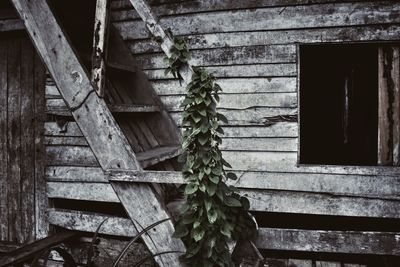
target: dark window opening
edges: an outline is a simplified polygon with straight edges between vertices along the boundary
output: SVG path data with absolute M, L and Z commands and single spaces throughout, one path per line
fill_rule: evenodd
M 360 44 L 358 45 L 305 45 L 300 47 L 300 154 L 300 163 L 307 164 L 352 165 L 366 166 L 371 165 L 377 165 L 378 143 L 378 44 Z

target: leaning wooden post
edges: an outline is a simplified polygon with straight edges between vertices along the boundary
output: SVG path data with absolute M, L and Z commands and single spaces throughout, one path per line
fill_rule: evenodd
M 103 99 L 97 96 L 89 78 L 54 16 L 46 0 L 11 0 L 24 23 L 26 28 L 42 59 L 53 78 L 80 129 L 85 137 L 103 170 L 114 169 L 128 169 L 141 171 L 142 170 L 128 141 L 122 132 Z M 149 185 L 131 183 L 111 182 L 114 190 L 134 224 L 137 230 L 169 217 L 169 216 Z M 142 237 L 146 245 L 153 254 L 168 251 L 184 251 L 185 247 L 181 240 L 171 238 L 174 231 L 172 222 L 168 221 L 152 229 L 149 234 Z M 154 258 L 160 266 L 181 266 L 178 254 L 163 254 Z
M 146 24 L 146 26 L 155 38 L 161 41 L 160 45 L 164 53 L 170 58 L 171 53 L 171 49 L 173 45 L 173 40 L 171 40 L 159 23 L 157 18 L 152 12 L 150 7 L 145 0 L 129 0 L 141 18 Z M 179 72 L 184 81 L 186 85 L 190 82 L 193 74 L 193 70 L 189 60 L 189 62 L 180 68 Z

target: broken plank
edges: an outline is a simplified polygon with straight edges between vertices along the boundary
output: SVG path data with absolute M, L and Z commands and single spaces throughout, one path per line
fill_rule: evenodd
M 260 228 L 255 242 L 257 247 L 263 249 L 318 252 L 340 253 L 363 254 L 390 255 L 400 255 L 400 233 L 386 232 L 372 232 L 350 231 L 329 231 L 307 230 L 287 229 L 265 228 Z
M 140 161 L 142 168 L 145 168 L 156 164 L 163 161 L 179 156 L 182 152 L 182 150 L 180 146 L 159 146 L 161 147 L 153 148 L 151 149 L 137 154 L 137 159 Z
M 221 109 L 242 110 L 251 108 L 264 107 L 293 108 L 297 106 L 297 93 L 254 93 L 248 94 L 242 93 L 232 94 L 228 94 L 220 93 L 220 100 L 218 104 L 218 108 Z M 183 111 L 181 104 L 186 97 L 183 95 L 171 95 L 167 96 L 162 96 L 160 97 L 163 102 L 168 110 L 169 111 Z
M 109 215 L 78 211 L 66 210 L 50 209 L 48 210 L 49 218 L 49 223 L 53 225 L 61 227 L 67 229 L 77 231 L 90 232 L 94 233 L 100 224 L 105 221 L 99 230 L 99 234 L 104 234 L 116 236 L 120 236 L 131 237 L 135 236 L 137 232 L 131 220 L 127 218 L 111 216 Z

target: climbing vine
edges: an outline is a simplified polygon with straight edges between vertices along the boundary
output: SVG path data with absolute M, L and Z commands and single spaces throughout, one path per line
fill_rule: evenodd
M 220 122 L 227 123 L 227 117 L 217 112 L 216 106 L 219 101 L 219 93 L 222 89 L 215 81 L 214 77 L 202 68 L 193 67 L 193 74 L 190 82 L 186 88 L 186 96 L 181 105 L 183 109 L 183 123 L 188 126 L 184 133 L 182 145 L 184 152 L 179 159 L 183 164 L 183 174 L 187 184 L 184 189 L 186 201 L 181 208 L 181 215 L 176 224 L 174 236 L 183 240 L 188 250 L 182 259 L 190 266 L 233 266 L 228 247 L 229 242 L 243 238 L 247 238 L 255 232 L 255 224 L 248 214 L 249 202 L 247 198 L 239 195 L 237 188 L 226 183 L 229 179 L 236 180 L 237 176 L 232 172 L 228 172 L 224 169 L 232 167 L 222 156 L 219 146 L 222 142 L 224 132 Z M 165 59 L 169 66 L 165 74 L 171 72 L 174 77 L 182 79 L 178 71 L 189 61 L 190 54 L 184 38 L 173 37 L 169 31 L 168 33 L 173 41 L 170 57 Z

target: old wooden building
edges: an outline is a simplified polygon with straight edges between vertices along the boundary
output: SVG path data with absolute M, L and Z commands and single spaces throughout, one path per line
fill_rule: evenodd
M 25 244 L 51 236 L 54 243 L 64 242 L 63 246 L 82 264 L 86 261 L 86 249 L 101 221 L 99 249 L 94 258 L 98 266 L 108 266 L 130 238 L 144 227 L 169 216 L 170 203 L 174 201 L 176 185 L 184 183 L 176 158 L 181 152 L 182 110 L 180 104 L 185 94 L 185 87 L 171 75 L 163 75 L 166 65 L 163 60 L 170 44 L 165 39 L 161 46 L 151 35 L 165 37 L 164 29 L 170 28 L 174 34 L 185 37 L 192 54 L 191 65 L 204 67 L 216 77 L 223 90 L 218 108 L 230 121 L 224 126 L 223 155 L 240 178 L 234 183 L 249 199 L 252 211 L 259 225 L 258 236 L 254 242 L 266 259 L 265 266 L 400 266 L 400 32 L 400 1 L 354 0 L 91 0 L 0 0 L 0 267 L 18 261 Z M 123 264 L 128 267 L 145 255 L 171 250 L 185 250 L 181 240 L 172 238 L 173 224 L 168 222 L 158 226 L 131 249 Z M 150 265 L 179 266 L 177 253 L 157 256 Z M 53 254 L 53 265 L 58 260 Z

